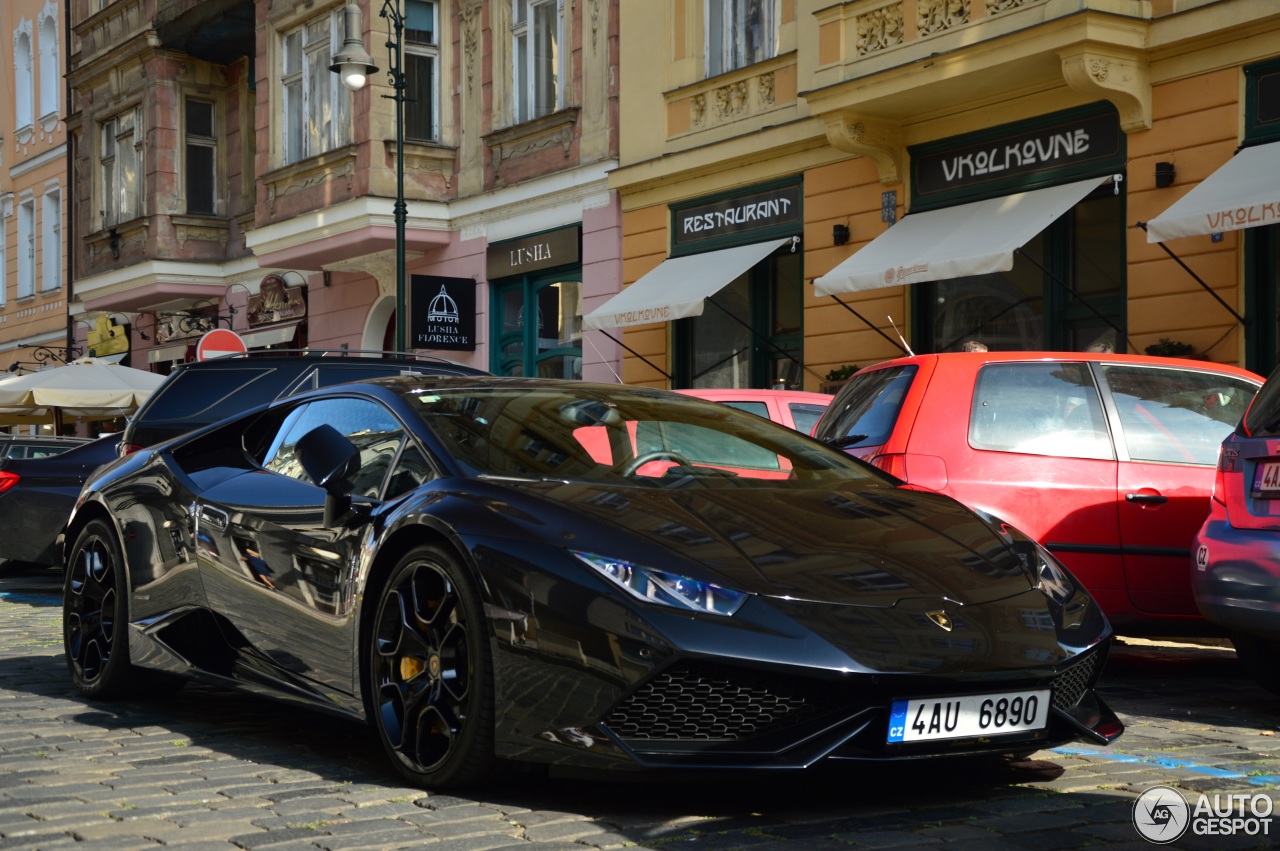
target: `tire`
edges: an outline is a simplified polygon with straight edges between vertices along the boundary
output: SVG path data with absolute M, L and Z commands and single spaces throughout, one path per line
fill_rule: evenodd
M 479 594 L 456 556 L 439 546 L 421 546 L 404 555 L 379 593 L 373 629 L 365 651 L 364 678 L 370 718 L 387 753 L 402 775 L 413 783 L 430 788 L 459 788 L 487 779 L 494 764 L 494 702 L 491 658 Z
M 1276 695 L 1280 695 L 1280 641 L 1235 633 L 1231 638 L 1239 659 L 1253 679 L 1264 688 Z
M 81 693 L 88 697 L 106 699 L 123 696 L 138 686 L 138 677 L 130 661 L 127 635 L 128 591 L 122 552 L 113 528 L 104 520 L 96 519 L 89 522 L 77 538 L 67 565 L 64 583 L 63 627 L 65 657 L 71 678 Z

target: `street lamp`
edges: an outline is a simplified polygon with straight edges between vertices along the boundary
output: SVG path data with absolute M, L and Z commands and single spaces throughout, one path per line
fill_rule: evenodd
M 388 51 L 388 75 L 394 94 L 382 95 L 395 101 L 396 154 L 396 198 L 394 207 L 396 268 L 395 275 L 395 351 L 406 351 L 405 240 L 407 209 L 404 193 L 404 162 L 403 157 L 404 111 L 406 84 L 402 64 L 404 18 L 399 8 L 399 0 L 383 0 L 380 17 L 387 18 L 391 25 L 386 44 Z M 363 88 L 369 76 L 378 71 L 364 45 L 361 9 L 354 0 L 350 0 L 344 9 L 343 29 L 344 39 L 342 48 L 334 57 L 329 69 L 338 74 L 347 88 L 354 92 Z

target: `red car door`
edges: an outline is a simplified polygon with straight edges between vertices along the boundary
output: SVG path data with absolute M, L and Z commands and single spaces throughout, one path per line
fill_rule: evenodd
M 1116 498 L 1128 596 L 1136 610 L 1157 614 L 1198 615 L 1191 592 L 1189 572 L 1191 541 L 1208 514 L 1219 446 L 1241 417 L 1258 386 L 1245 378 L 1211 370 L 1128 364 L 1102 364 L 1101 371 L 1113 402 L 1113 419 L 1120 456 Z
M 907 469 L 922 455 L 945 459 L 945 485 L 939 489 L 968 505 L 989 512 L 1046 545 L 1069 568 L 1108 611 L 1113 601 L 1126 604 L 1115 501 L 1116 465 L 1100 397 L 1086 364 L 1044 360 L 979 364 L 976 360 L 952 359 L 939 366 L 911 433 Z

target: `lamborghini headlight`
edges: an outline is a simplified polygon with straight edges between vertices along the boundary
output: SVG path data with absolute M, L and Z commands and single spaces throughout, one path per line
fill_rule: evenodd
M 1033 566 L 1037 576 L 1039 589 L 1049 598 L 1060 605 L 1065 606 L 1075 594 L 1076 588 L 1074 579 L 1058 561 L 1041 546 L 1036 545 L 1035 552 L 1039 564 Z
M 749 596 L 744 592 L 639 565 L 623 560 L 587 553 L 572 551 L 576 557 L 633 596 L 643 601 L 679 609 L 725 616 L 733 615 Z

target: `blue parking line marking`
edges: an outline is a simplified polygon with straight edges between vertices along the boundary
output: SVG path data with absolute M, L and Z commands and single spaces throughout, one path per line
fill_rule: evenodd
M 61 595 L 0 591 L 0 599 L 11 602 L 38 605 L 42 604 L 47 605 L 61 603 Z
M 1133 763 L 1142 763 L 1164 768 L 1192 770 L 1213 777 L 1228 779 L 1240 779 L 1253 785 L 1268 786 L 1280 786 L 1280 775 L 1249 776 L 1239 771 L 1217 768 L 1182 760 L 1140 756 L 1112 751 L 1103 751 L 1089 748 L 1066 746 L 1051 749 L 1064 755 L 1096 757 L 1118 762 Z

